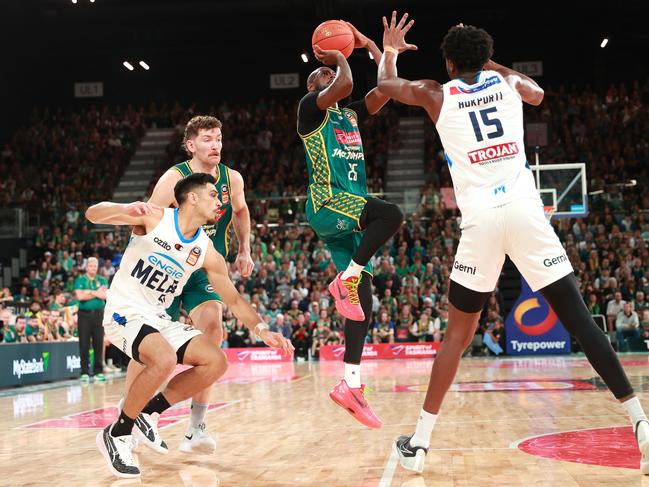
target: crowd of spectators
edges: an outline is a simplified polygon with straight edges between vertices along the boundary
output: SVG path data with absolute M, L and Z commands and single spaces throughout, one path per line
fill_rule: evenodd
M 546 122 L 549 142 L 542 152 L 542 163 L 586 162 L 590 188 L 601 188 L 605 192 L 590 199 L 591 214 L 586 218 L 561 220 L 552 222 L 575 269 L 584 298 L 593 314 L 605 314 L 610 332 L 617 332 L 618 346 L 623 351 L 635 337 L 649 338 L 649 221 L 649 195 L 642 190 L 649 182 L 649 116 L 646 98 L 638 85 L 614 85 L 604 94 L 588 89 L 549 89 L 541 107 L 526 107 L 527 122 Z M 253 221 L 252 250 L 255 268 L 251 278 L 242 278 L 232 265 L 232 277 L 239 289 L 275 331 L 292 338 L 300 356 L 316 355 L 323 344 L 344 343 L 343 326 L 325 286 L 336 273 L 329 253 L 311 229 L 304 224 L 302 202 L 284 200 L 275 219 L 268 219 L 271 197 L 304 195 L 307 179 L 301 144 L 295 132 L 295 104 L 262 100 L 251 106 L 228 106 L 225 102 L 213 110 L 224 122 L 224 162 L 243 172 Z M 26 160 L 41 172 L 50 214 L 55 208 L 59 212 L 36 232 L 30 268 L 14 289 L 2 291 L 2 298 L 28 303 L 38 322 L 44 322 L 43 313 L 60 300 L 63 308 L 74 309 L 70 294 L 74 277 L 82 271 L 89 255 L 100 259 L 100 274 L 109 279 L 114 273 L 128 238 L 127 229 L 96 232 L 84 224 L 82 199 L 70 210 L 70 198 L 67 187 L 86 193 L 89 182 L 101 181 L 102 192 L 93 194 L 93 199 L 108 198 L 117 178 L 97 177 L 104 165 L 122 166 L 146 123 L 179 127 L 200 109 L 177 105 L 162 109 L 101 111 L 93 109 L 67 117 L 41 112 L 29 128 L 19 131 L 0 156 L 0 167 L 11 174 L 10 181 L 0 182 L 18 196 L 29 190 L 21 161 Z M 426 127 L 426 180 L 419 209 L 373 259 L 375 284 L 373 322 L 367 342 L 443 341 L 448 318 L 447 292 L 453 257 L 460 235 L 460 214 L 444 205 L 439 188 L 450 186 L 450 177 L 433 124 Z M 361 128 L 368 161 L 368 180 L 371 191 L 383 190 L 388 149 L 398 118 L 396 110 L 390 109 Z M 501 355 L 505 344 L 503 299 L 496 289 L 483 312 L 479 332 L 488 353 Z M 226 346 L 236 347 L 260 345 L 226 308 L 223 320 L 228 332 Z M 32 327 L 32 336 L 56 337 L 44 329 L 60 328 L 58 338 L 74 336 L 74 313 L 50 313 L 48 320 L 66 323 L 60 326 L 38 325 L 44 332 L 35 334 L 29 315 L 24 328 Z M 160 171 L 185 158 L 180 143 L 182 130 L 177 131 Z M 94 139 L 85 131 L 72 137 L 54 134 L 72 134 L 82 121 L 93 122 Z M 43 193 L 10 201 L 42 207 Z M 638 180 L 635 188 L 613 185 L 631 179 Z M 119 169 L 111 168 L 111 175 L 119 175 Z M 121 145 L 109 141 L 120 137 Z M 101 125 L 108 119 L 112 128 Z
M 194 105 L 184 109 L 177 105 L 173 110 L 171 121 L 176 130 L 167 150 L 167 156 L 160 166 L 156 175 L 151 182 L 150 192 L 159 177 L 172 165 L 189 159 L 182 145 L 184 126 L 191 117 L 199 113 L 214 113 L 223 123 L 223 141 L 222 162 L 240 171 L 244 179 L 247 197 L 253 215 L 265 215 L 276 211 L 276 216 L 291 220 L 304 212 L 304 200 L 294 197 L 306 195 L 307 172 L 302 144 L 296 132 L 297 103 L 262 99 L 253 104 L 232 106 L 225 102 L 216 107 L 205 107 L 205 111 Z M 366 160 L 368 190 L 377 193 L 384 192 L 388 150 L 398 143 L 397 131 L 398 115 L 395 109 L 389 106 L 376 115 L 367 119 L 363 124 L 361 132 Z M 387 132 L 392 137 L 384 137 Z
M 76 111 L 66 111 L 59 109 L 33 110 L 28 124 L 15 132 L 9 143 L 5 144 L 0 155 L 0 208 L 23 207 L 53 229 L 65 221 L 75 227 L 82 219 L 82 212 L 90 201 L 110 197 L 141 136 L 145 132 L 146 122 L 143 109 L 137 110 L 130 106 L 112 108 L 91 106 L 85 109 Z

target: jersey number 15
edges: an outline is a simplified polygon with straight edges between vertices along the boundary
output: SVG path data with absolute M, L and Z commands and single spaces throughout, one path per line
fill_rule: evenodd
M 496 118 L 490 118 L 489 116 L 497 111 L 497 107 L 491 107 L 479 111 L 480 117 L 484 126 L 492 126 L 496 129 L 490 133 L 486 133 L 487 138 L 490 139 L 501 137 L 504 133 L 501 121 Z M 469 112 L 469 115 L 477 141 L 480 142 L 484 140 L 481 128 L 475 111 L 473 112 Z

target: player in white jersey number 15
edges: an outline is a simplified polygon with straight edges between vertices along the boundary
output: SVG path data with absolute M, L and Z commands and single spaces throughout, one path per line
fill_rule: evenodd
M 462 232 L 449 285 L 449 316 L 446 334 L 434 363 L 426 396 L 414 435 L 398 437 L 393 446 L 404 468 L 421 472 L 433 429 L 445 394 L 455 377 L 462 353 L 472 341 L 483 306 L 496 285 L 506 254 L 510 257 L 534 291 L 540 291 L 565 327 L 578 341 L 588 360 L 629 414 L 642 455 L 641 472 L 649 474 L 649 422 L 608 339 L 594 322 L 583 300 L 570 262 L 558 238 L 547 221 L 525 154 L 522 102 L 539 106 L 545 93 L 532 78 L 493 62 L 493 39 L 482 29 L 461 24 L 452 27 L 444 37 L 442 48 L 450 81 L 444 84 L 431 80 L 411 81 L 398 77 L 396 63 L 398 54 L 416 47 L 405 42 L 405 35 L 414 23 L 404 15 L 398 23 L 395 11 L 390 22 L 384 17 L 384 51 L 378 73 L 378 86 L 382 93 L 405 104 L 423 107 L 435 124 L 443 145 L 453 181 L 458 206 L 462 214 Z
M 196 172 L 179 181 L 174 187 L 174 195 L 179 207 L 163 209 L 155 205 L 139 202 L 127 205 L 108 202 L 99 203 L 87 209 L 86 216 L 91 222 L 134 226 L 134 235 L 125 252 L 121 263 L 108 291 L 104 319 L 106 334 L 112 342 L 144 367 L 127 392 L 122 411 L 117 421 L 98 434 L 97 444 L 112 473 L 119 477 L 139 477 L 140 471 L 132 452 L 134 444 L 132 434 L 158 452 L 167 454 L 168 450 L 157 430 L 158 417 L 171 405 L 189 398 L 217 380 L 227 369 L 227 360 L 222 350 L 191 326 L 171 320 L 166 310 L 174 297 L 180 295 L 190 275 L 197 269 L 204 269 L 211 284 L 236 316 L 268 345 L 291 354 L 293 346 L 280 334 L 270 332 L 263 320 L 239 294 L 230 280 L 224 258 L 215 249 L 201 226 L 215 221 L 220 205 L 213 175 Z M 173 371 L 177 363 L 193 366 L 172 378 L 163 391 L 154 396 L 156 391 Z

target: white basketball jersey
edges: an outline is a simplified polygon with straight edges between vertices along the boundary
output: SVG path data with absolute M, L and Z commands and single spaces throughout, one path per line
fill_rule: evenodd
M 500 74 L 494 71 L 481 71 L 475 84 L 469 85 L 456 78 L 443 85 L 443 102 L 436 128 L 440 136 L 452 177 L 457 204 L 464 217 L 486 208 L 498 206 L 520 198 L 536 198 L 540 200 L 525 154 L 522 100 L 518 92 L 512 88 Z
M 133 314 L 149 316 L 153 315 L 168 318 L 165 310 L 170 306 L 175 296 L 180 295 L 185 284 L 193 272 L 202 267 L 209 241 L 201 227 L 191 239 L 185 239 L 180 232 L 178 226 L 178 208 L 166 208 L 159 224 L 150 232 L 145 235 L 132 237 L 125 251 L 119 267 L 107 292 L 107 299 L 104 323 L 118 321 L 126 315 Z

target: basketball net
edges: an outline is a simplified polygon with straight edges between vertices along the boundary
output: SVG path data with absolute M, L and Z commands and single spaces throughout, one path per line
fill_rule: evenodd
M 545 206 L 544 204 L 544 212 L 546 217 L 549 222 L 556 211 L 556 207 L 553 205 Z

